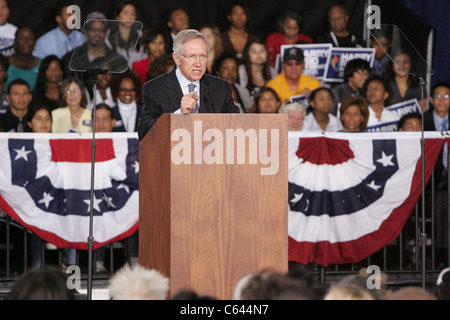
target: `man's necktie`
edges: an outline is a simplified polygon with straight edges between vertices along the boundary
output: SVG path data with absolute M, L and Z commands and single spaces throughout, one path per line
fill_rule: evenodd
M 446 141 L 444 145 L 443 156 L 443 164 L 445 171 L 447 170 L 447 166 L 448 148 L 447 143 Z M 442 122 L 441 127 L 441 131 L 447 131 L 447 129 L 448 121 L 446 117 Z
M 189 88 L 189 92 L 193 92 L 195 89 L 196 85 L 194 83 L 190 83 L 188 86 Z M 198 102 L 195 107 L 192 111 L 192 113 L 198 113 L 199 111 Z
M 19 120 L 19 123 L 17 127 L 17 132 L 24 132 L 23 124 L 23 120 L 21 117 Z

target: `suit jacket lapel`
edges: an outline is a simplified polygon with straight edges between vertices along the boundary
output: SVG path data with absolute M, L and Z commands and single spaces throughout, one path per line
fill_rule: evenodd
M 212 111 L 212 106 L 210 92 L 210 85 L 209 81 L 205 75 L 204 75 L 200 81 L 200 95 L 201 99 L 200 104 L 200 113 L 210 113 L 215 111 L 213 109 Z
M 173 112 L 179 109 L 180 109 L 180 103 L 183 96 L 183 93 L 175 73 L 176 68 L 173 68 L 169 73 L 167 79 L 167 87 L 162 90 L 167 90 L 166 94 L 168 98 L 168 105 L 171 110 L 170 112 Z

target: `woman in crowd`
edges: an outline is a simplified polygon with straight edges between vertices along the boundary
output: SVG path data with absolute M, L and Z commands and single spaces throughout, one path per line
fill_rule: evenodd
M 335 132 L 339 131 L 343 129 L 342 125 L 339 119 L 331 113 L 333 106 L 333 98 L 330 89 L 325 87 L 321 87 L 311 92 L 310 98 L 310 102 L 311 112 L 309 112 L 305 118 L 303 126 L 303 131 L 324 131 Z
M 36 40 L 36 36 L 32 28 L 26 27 L 20 27 L 16 30 L 14 49 L 15 47 L 15 53 L 9 57 L 9 62 L 10 64 L 8 69 L 7 84 L 16 79 L 21 78 L 26 81 L 27 81 L 30 87 L 30 91 L 34 91 L 36 85 L 37 77 L 41 61 L 38 57 L 33 56 L 33 52 Z
M 272 77 L 271 76 L 268 52 L 264 43 L 257 41 L 252 43 L 245 49 L 243 57 L 243 63 L 239 67 L 239 73 L 240 85 L 248 90 L 253 97 Z
M 219 28 L 215 25 L 206 25 L 199 30 L 206 38 L 208 42 L 210 49 L 207 64 L 207 72 L 211 75 L 215 66 L 216 60 L 222 55 L 223 51 L 223 46 L 220 32 Z
M 107 31 L 106 37 L 108 46 L 109 46 L 126 59 L 131 66 L 133 62 L 144 59 L 146 56 L 144 49 L 139 43 L 140 33 L 140 29 L 139 24 L 135 23 L 137 16 L 136 9 L 132 1 L 123 1 L 117 5 L 114 11 L 114 19 L 120 21 L 112 23 Z
M 341 103 L 340 110 L 340 119 L 343 126 L 343 132 L 359 132 L 364 131 L 367 125 L 369 114 L 368 104 L 366 100 L 362 97 L 351 97 L 351 96 L 343 99 Z
M 170 71 L 175 67 L 175 63 L 173 59 L 172 54 L 166 53 L 158 57 L 154 60 L 150 62 L 149 70 L 147 74 L 147 79 L 150 80 L 158 76 L 166 73 Z
M 234 102 L 240 109 L 240 113 L 245 113 L 251 108 L 252 104 L 252 98 L 248 90 L 239 84 L 238 71 L 238 61 L 237 57 L 233 54 L 229 52 L 226 52 L 218 58 L 217 63 L 217 68 L 216 75 L 220 78 L 225 79 L 230 85 L 231 91 Z
M 116 122 L 116 124 L 113 131 L 118 132 L 137 132 L 137 127 L 140 114 L 142 110 L 142 97 L 141 88 L 142 86 L 139 77 L 132 71 L 128 71 L 115 78 L 112 84 L 112 91 L 116 105 L 112 108 Z
M 42 59 L 37 78 L 35 90 L 33 92 L 32 105 L 45 105 L 49 107 L 51 111 L 61 106 L 61 90 L 60 85 L 63 78 L 63 68 L 61 60 L 56 55 L 51 55 Z
M 149 70 L 150 63 L 160 56 L 166 52 L 166 48 L 167 42 L 164 32 L 162 30 L 155 28 L 149 28 L 143 33 L 142 40 L 142 45 L 147 56 L 145 58 L 135 62 L 132 65 L 133 70 L 139 75 L 141 83 L 144 83 L 148 81 L 147 75 Z
M 393 55 L 394 62 L 390 61 L 386 68 L 386 79 L 390 86 L 390 90 L 389 105 L 391 105 L 416 98 L 418 102 L 422 107 L 421 91 L 419 89 L 419 78 L 410 73 L 415 70 L 414 69 L 411 55 L 407 52 L 401 52 Z M 427 93 L 424 88 L 424 111 L 426 111 L 427 101 Z
M 228 30 L 227 30 L 221 34 L 222 41 L 225 52 L 230 52 L 236 55 L 241 60 L 244 48 L 257 39 L 255 36 L 247 32 L 247 27 L 249 20 L 250 16 L 250 12 L 248 7 L 242 3 L 238 2 L 233 2 L 227 14 L 227 19 L 230 25 Z
M 270 66 L 275 69 L 277 55 L 280 54 L 280 47 L 283 45 L 290 45 L 306 43 L 307 44 L 311 44 L 313 41 L 311 37 L 301 33 L 303 22 L 301 15 L 295 10 L 285 10 L 280 17 L 277 23 L 277 31 L 272 33 L 268 35 L 265 42 L 268 49 L 270 60 Z
M 76 78 L 69 77 L 64 80 L 61 87 L 62 89 L 62 97 L 66 106 L 58 108 L 52 111 L 52 116 L 53 120 L 52 127 L 52 132 L 58 133 L 73 132 L 92 132 L 91 123 L 91 119 L 92 115 L 90 110 L 86 108 L 87 102 L 86 91 L 82 81 Z
M 281 101 L 276 91 L 269 87 L 263 87 L 255 96 L 252 108 L 249 111 L 249 113 L 277 113 L 281 105 Z

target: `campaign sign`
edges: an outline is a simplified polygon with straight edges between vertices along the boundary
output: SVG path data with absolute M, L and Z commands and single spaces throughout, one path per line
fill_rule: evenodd
M 294 102 L 298 102 L 302 104 L 305 108 L 308 108 L 309 104 L 309 100 L 304 94 L 300 94 L 300 95 L 291 96 L 290 99 L 290 101 Z
M 331 48 L 326 64 L 326 68 L 322 80 L 326 82 L 343 82 L 344 71 L 346 64 L 350 61 L 354 59 L 362 59 L 368 61 L 372 68 L 374 60 L 375 54 L 375 49 L 371 48 Z
M 323 78 L 327 64 L 328 59 L 332 45 L 327 43 L 323 44 L 307 44 L 285 45 L 281 45 L 281 54 L 280 61 L 282 61 L 285 50 L 290 48 L 295 47 L 302 49 L 304 55 L 305 67 L 303 74 L 315 77 L 320 80 Z

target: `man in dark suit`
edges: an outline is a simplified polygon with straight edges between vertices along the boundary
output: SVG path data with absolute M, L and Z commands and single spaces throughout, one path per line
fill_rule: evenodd
M 233 102 L 230 85 L 226 81 L 205 73 L 209 50 L 206 38 L 198 30 L 188 29 L 180 32 L 174 42 L 172 56 L 177 66 L 168 73 L 151 80 L 144 84 L 142 91 L 143 97 L 143 110 L 139 120 L 138 133 L 141 140 L 163 113 L 178 113 L 187 114 L 192 112 L 209 113 L 239 113 L 239 109 Z
M 435 180 L 434 178 L 435 194 L 434 204 L 435 214 L 436 236 L 436 256 L 438 268 L 448 265 L 449 261 L 447 261 L 448 255 L 447 237 L 448 237 L 447 221 L 448 201 L 447 197 L 448 183 L 448 170 L 447 165 L 448 149 L 445 144 L 439 155 L 435 165 L 434 172 Z M 434 107 L 424 112 L 424 122 L 423 126 L 425 131 L 439 131 L 444 132 L 449 130 L 450 116 L 449 118 L 450 100 L 450 84 L 445 82 L 441 82 L 434 85 L 431 91 L 430 101 Z M 430 183 L 427 184 L 427 191 L 431 188 Z

